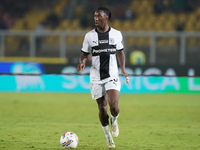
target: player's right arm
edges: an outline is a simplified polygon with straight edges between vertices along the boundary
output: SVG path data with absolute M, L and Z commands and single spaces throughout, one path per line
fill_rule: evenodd
M 81 48 L 82 53 L 79 59 L 79 63 L 77 67 L 77 71 L 80 73 L 85 67 L 86 61 L 87 63 L 87 58 L 90 53 L 89 49 L 90 51 L 90 46 L 88 38 L 88 34 L 86 34 L 84 38 L 82 49 Z
M 79 63 L 77 67 L 77 71 L 80 73 L 85 67 L 86 61 L 87 63 L 87 58 L 89 54 L 84 52 L 82 52 L 82 54 L 79 59 Z

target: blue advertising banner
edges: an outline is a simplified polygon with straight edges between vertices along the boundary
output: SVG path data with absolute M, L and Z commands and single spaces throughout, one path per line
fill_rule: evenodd
M 41 63 L 29 62 L 0 62 L 0 73 L 43 73 L 44 71 L 43 67 Z
M 90 93 L 90 82 L 89 75 L 0 75 L 0 92 L 58 92 L 79 93 Z M 152 76 L 130 76 L 130 85 L 127 85 L 124 77 L 120 76 L 121 86 L 121 93 L 200 93 L 200 77 L 174 77 Z

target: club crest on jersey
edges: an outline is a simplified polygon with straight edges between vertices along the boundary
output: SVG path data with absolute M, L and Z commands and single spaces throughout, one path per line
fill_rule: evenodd
M 110 38 L 110 43 L 114 44 L 113 43 L 115 42 L 114 38 Z

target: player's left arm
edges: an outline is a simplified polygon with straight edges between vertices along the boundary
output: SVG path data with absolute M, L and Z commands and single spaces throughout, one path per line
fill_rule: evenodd
M 120 66 L 122 75 L 126 78 L 126 83 L 129 84 L 129 79 L 128 75 L 125 70 L 125 56 L 123 50 L 117 50 L 117 57 L 119 65 Z

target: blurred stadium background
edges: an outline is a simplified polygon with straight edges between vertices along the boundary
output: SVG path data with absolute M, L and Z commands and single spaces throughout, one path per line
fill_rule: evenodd
M 200 76 L 200 1 L 198 0 L 105 0 L 20 0 L 16 1 L 12 0 L 0 0 L 0 73 L 6 74 L 15 73 L 37 73 L 48 74 L 77 73 L 76 68 L 81 51 L 82 44 L 84 36 L 88 31 L 94 28 L 93 13 L 100 6 L 106 6 L 111 9 L 112 14 L 112 18 L 108 25 L 121 31 L 124 38 L 124 50 L 126 57 L 126 65 L 127 73 L 134 75 L 157 75 L 162 76 L 166 75 L 177 76 Z M 38 84 L 43 87 L 43 80 L 50 81 L 42 78 L 26 79 L 26 82 L 21 79 L 15 80 L 17 90 L 25 87 L 30 88 L 30 84 L 34 84 L 34 80 L 38 81 L 34 85 L 36 89 Z M 199 78 L 194 80 L 188 77 L 189 90 L 193 90 L 200 91 L 200 83 Z M 150 90 L 154 81 L 153 77 L 148 83 L 144 77 L 144 83 L 141 83 L 139 78 L 133 78 L 132 82 L 138 84 L 138 89 L 140 88 L 139 84 L 148 84 Z M 176 78 L 170 82 L 171 79 L 161 79 L 159 88 L 156 85 L 156 89 L 160 88 L 166 83 L 175 85 L 179 83 Z M 83 73 L 89 73 L 90 59 L 89 60 Z M 185 79 L 180 79 L 181 85 L 184 85 Z M 82 83 L 89 83 L 88 78 Z M 3 85 L 0 89 L 5 89 Z M 177 86 L 175 91 L 181 86 Z M 125 87 L 129 90 L 134 87 L 129 88 Z M 9 85 L 7 82 L 4 85 Z M 89 90 L 88 85 L 86 89 Z M 72 80 L 67 78 L 68 81 Z M 62 80 L 60 77 L 58 80 Z
M 88 75 L 77 75 L 76 68 L 81 51 L 82 44 L 85 33 L 94 28 L 93 17 L 94 12 L 98 7 L 103 5 L 109 7 L 112 13 L 112 18 L 108 25 L 121 31 L 124 38 L 124 50 L 126 57 L 126 70 L 130 75 L 130 85 L 127 85 L 124 78 L 120 77 L 122 85 L 120 105 L 122 111 L 120 119 L 121 135 L 116 141 L 118 149 L 200 149 L 199 140 L 200 136 L 199 132 L 200 84 L 200 0 L 0 0 L 0 131 L 1 135 L 0 144 L 0 149 L 57 149 L 60 145 L 58 140 L 63 131 L 70 130 L 78 134 L 80 140 L 79 149 L 103 149 L 102 145 L 105 141 L 103 133 L 99 126 L 99 121 L 97 117 L 96 103 L 90 101 L 90 80 Z M 90 66 L 89 60 L 83 73 L 89 74 Z
M 109 24 L 113 27 L 122 31 L 124 37 L 125 47 L 125 51 L 127 58 L 127 64 L 137 65 L 138 64 L 147 65 L 151 64 L 168 65 L 196 65 L 200 63 L 200 20 L 200 2 L 197 0 L 108 0 L 34 0 L 20 0 L 16 1 L 12 0 L 0 0 L 0 28 L 1 30 L 0 35 L 1 39 L 0 60 L 29 60 L 29 58 L 36 58 L 40 57 L 45 58 L 55 58 L 48 62 L 73 63 L 77 64 L 84 35 L 88 31 L 94 27 L 93 18 L 93 14 L 96 8 L 103 5 L 111 9 L 113 18 Z M 47 59 L 39 59 L 39 61 L 47 62 Z M 134 57 L 140 57 L 137 62 Z M 135 56 L 131 55 L 135 50 Z M 62 59 L 55 59 L 57 58 L 64 58 Z

